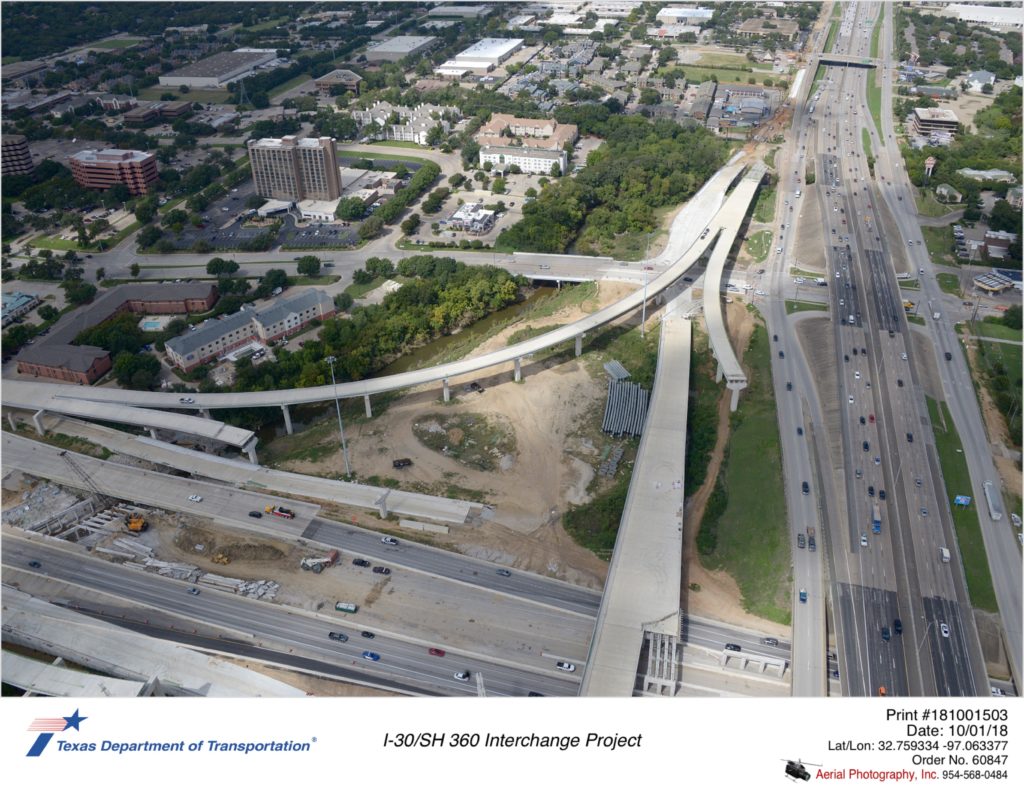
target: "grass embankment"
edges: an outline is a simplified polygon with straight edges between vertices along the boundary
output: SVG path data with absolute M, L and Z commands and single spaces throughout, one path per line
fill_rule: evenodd
M 716 364 L 709 350 L 708 336 L 697 329 L 694 324 L 690 374 L 684 488 L 684 495 L 688 497 L 697 491 L 705 482 L 711 454 L 717 441 L 718 413 L 718 401 L 725 387 L 724 381 L 720 384 L 715 382 Z
M 877 83 L 877 69 L 872 69 L 867 73 L 866 83 L 867 105 L 876 127 L 880 139 L 884 139 L 881 117 L 882 89 Z
M 932 192 L 924 189 L 915 189 L 915 201 L 918 213 L 923 216 L 934 218 L 941 217 L 950 213 L 964 208 L 966 204 L 947 204 L 939 202 Z
M 104 460 L 108 459 L 113 455 L 111 451 L 91 441 L 75 436 L 71 436 L 61 433 L 48 433 L 42 436 L 38 435 L 30 424 L 18 419 L 15 433 L 35 441 L 59 447 L 66 450 Z
M 353 283 L 343 291 L 350 295 L 354 299 L 359 299 L 365 296 L 366 294 L 382 285 L 388 279 L 383 277 L 376 277 L 368 283 L 361 284 Z
M 908 315 L 906 320 L 910 323 L 922 326 L 926 326 L 926 320 L 922 316 L 916 315 Z
M 987 317 L 979 322 L 975 322 L 972 326 L 973 334 L 986 337 L 1015 341 L 1021 341 L 1024 334 L 1021 329 L 1017 329 L 1005 326 L 1000 320 L 992 317 Z
M 773 148 L 764 155 L 763 160 L 768 167 L 774 169 L 775 165 L 776 156 L 779 149 L 777 148 Z
M 956 506 L 952 504 L 955 495 L 971 493 L 971 482 L 958 434 L 946 405 L 928 397 L 927 404 L 936 440 L 936 444 L 946 488 L 947 501 L 950 505 L 972 605 L 990 613 L 998 610 L 977 514 L 978 502 L 973 500 L 970 506 Z
M 563 527 L 576 542 L 592 551 L 599 557 L 606 560 L 611 557 L 628 492 L 633 467 L 630 462 L 638 446 L 637 440 L 630 439 L 623 442 L 625 454 L 612 483 L 586 504 L 572 507 L 563 515 Z M 616 326 L 608 329 L 587 344 L 588 353 L 583 359 L 593 374 L 597 375 L 602 364 L 613 359 L 618 360 L 632 375 L 632 380 L 649 389 L 652 385 L 657 361 L 659 331 L 656 327 L 647 333 L 645 338 L 640 337 L 639 330 Z M 592 486 L 599 486 L 604 479 L 596 478 Z M 596 418 L 599 423 L 601 411 L 597 411 Z
M 832 51 L 839 27 L 839 21 L 831 21 L 829 31 L 824 48 L 824 52 L 829 53 Z
M 740 587 L 745 609 L 754 614 L 782 623 L 790 623 L 790 551 L 781 464 L 781 452 L 770 365 L 770 345 L 766 329 L 759 323 L 752 334 L 744 359 L 750 382 L 732 419 L 731 435 L 716 486 L 708 502 L 697 540 L 702 563 L 711 568 L 728 570 Z
M 957 265 L 957 260 L 953 254 L 953 237 L 951 227 L 921 227 L 921 233 L 932 262 L 950 265 Z
M 749 238 L 746 243 L 747 252 L 759 263 L 764 261 L 768 256 L 771 249 L 772 239 L 772 232 L 767 230 L 763 230 L 756 233 Z
M 828 305 L 824 303 L 813 302 L 792 300 L 786 300 L 786 311 L 787 315 L 798 312 L 807 311 L 828 311 Z
M 960 290 L 959 285 L 959 278 L 955 275 L 948 273 L 937 273 L 936 279 L 942 291 L 951 294 L 958 294 Z
M 883 14 L 880 8 L 878 17 L 876 20 L 872 33 L 870 48 L 870 58 L 878 58 L 880 38 L 882 27 Z
M 1008 432 L 1014 444 L 1018 444 L 1022 435 L 1022 424 L 1021 407 L 1024 384 L 1022 377 L 1022 347 L 1016 344 L 993 341 L 978 341 L 977 363 L 980 368 L 980 377 L 1007 423 Z M 1020 340 L 1021 331 L 982 322 L 976 326 L 994 334 L 1000 330 L 1016 334 L 1015 340 Z
M 771 223 L 775 217 L 776 193 L 775 188 L 764 188 L 760 191 L 753 214 L 755 221 L 763 223 Z
M 310 80 L 312 75 L 306 74 L 301 74 L 271 89 L 268 93 L 268 97 L 272 99 Z

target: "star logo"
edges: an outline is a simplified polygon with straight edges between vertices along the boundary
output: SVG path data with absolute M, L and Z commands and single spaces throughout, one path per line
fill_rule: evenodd
M 68 716 L 52 718 L 38 718 L 34 720 L 28 729 L 31 732 L 39 732 L 38 736 L 28 752 L 26 757 L 39 757 L 47 746 L 55 733 L 63 732 L 72 728 L 80 732 L 80 724 L 88 718 L 80 715 L 77 708 L 72 715 Z

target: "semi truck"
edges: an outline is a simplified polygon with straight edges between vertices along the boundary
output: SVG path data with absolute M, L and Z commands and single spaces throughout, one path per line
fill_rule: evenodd
M 806 529 L 808 545 L 808 549 L 813 552 L 816 551 L 816 545 L 815 528 L 812 526 L 808 526 Z
M 993 521 L 998 521 L 1002 519 L 1003 515 L 1000 495 L 998 489 L 991 480 L 986 480 L 983 485 L 985 495 L 990 516 Z
M 276 505 L 267 505 L 264 509 L 265 513 L 287 519 L 292 519 L 295 517 L 295 513 L 291 509 Z
M 875 503 L 872 506 L 872 532 L 878 535 L 881 531 L 881 516 L 879 504 Z
M 307 570 L 319 574 L 325 569 L 336 565 L 340 556 L 338 550 L 332 548 L 325 556 L 310 558 L 303 558 L 300 563 L 300 569 Z

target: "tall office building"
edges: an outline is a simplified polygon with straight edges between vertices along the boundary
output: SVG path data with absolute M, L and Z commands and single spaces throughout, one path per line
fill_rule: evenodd
M 73 155 L 70 159 L 72 175 L 79 184 L 88 189 L 105 190 L 117 184 L 124 184 L 132 195 L 144 194 L 148 192 L 150 185 L 158 179 L 157 161 L 155 155 L 135 150 L 108 149 L 104 150 L 84 150 Z
M 256 193 L 266 198 L 295 201 L 308 200 L 334 200 L 341 196 L 341 184 L 334 139 L 328 137 L 299 139 L 294 136 L 287 136 L 280 139 L 267 138 L 248 143 L 249 153 Z
M 2 175 L 19 175 L 32 173 L 34 168 L 27 140 L 23 135 L 5 134 L 2 137 L 2 150 L 0 150 L 0 169 L 2 169 Z

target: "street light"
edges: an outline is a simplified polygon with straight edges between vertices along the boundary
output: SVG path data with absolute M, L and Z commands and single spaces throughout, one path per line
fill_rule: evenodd
M 351 477 L 351 470 L 348 452 L 344 433 L 339 401 L 336 389 L 336 383 L 334 371 L 334 365 L 336 358 L 332 355 L 325 358 L 330 367 L 332 379 L 332 385 L 334 388 L 334 393 L 341 445 L 345 464 L 346 476 Z

